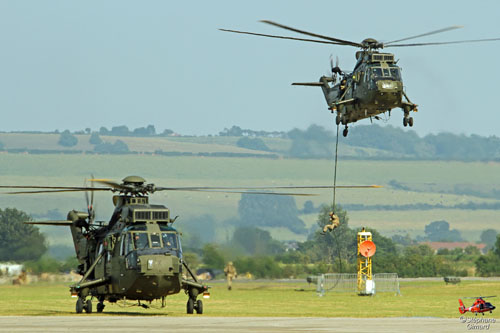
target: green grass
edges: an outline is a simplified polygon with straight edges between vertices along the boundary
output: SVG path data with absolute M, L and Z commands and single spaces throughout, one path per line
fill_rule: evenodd
M 214 283 L 211 292 L 211 298 L 204 301 L 204 316 L 239 316 L 318 317 L 433 317 L 456 318 L 460 315 L 458 311 L 458 299 L 468 296 L 493 295 L 500 289 L 500 281 L 464 281 L 457 285 L 446 285 L 441 281 L 403 281 L 400 288 L 403 296 L 396 296 L 391 293 L 379 293 L 373 297 L 361 297 L 354 294 L 329 292 L 324 297 L 318 297 L 313 288 L 303 284 L 268 282 L 256 282 L 240 283 L 236 282 L 232 291 L 227 291 L 223 283 Z M 70 297 L 67 286 L 63 284 L 35 284 L 24 286 L 16 286 L 4 285 L 0 286 L 0 315 L 74 315 L 75 299 Z M 103 315 L 127 314 L 132 315 L 156 315 L 185 316 L 186 295 L 182 293 L 167 298 L 167 307 L 160 310 L 157 302 L 152 303 L 154 308 L 146 309 L 107 303 Z M 489 317 L 500 318 L 499 310 L 487 315 Z M 304 287 L 306 291 L 297 291 Z M 495 306 L 495 298 L 492 302 Z
M 8 154 L 0 154 L 0 184 L 9 185 L 19 184 L 48 185 L 83 185 L 83 180 L 93 174 L 97 177 L 113 179 L 119 181 L 127 175 L 139 175 L 160 186 L 245 186 L 268 185 L 312 185 L 331 184 L 333 179 L 333 161 L 323 160 L 191 157 L 173 157 L 142 155 L 74 155 L 54 154 L 50 155 Z M 386 185 L 393 179 L 401 183 L 419 184 L 432 183 L 448 188 L 456 184 L 472 184 L 489 188 L 500 182 L 499 163 L 424 161 L 383 161 L 339 160 L 337 184 L 375 184 Z M 453 229 L 460 229 L 466 239 L 477 240 L 481 230 L 497 226 L 498 214 L 495 210 L 473 211 L 450 209 L 423 211 L 349 211 L 351 225 L 372 227 L 388 233 L 423 233 L 424 226 L 435 220 L 447 220 Z M 213 215 L 219 222 L 237 215 L 237 208 L 240 195 L 234 194 L 179 192 L 153 194 L 151 202 L 166 204 L 172 211 L 173 215 L 180 215 L 179 224 L 185 219 L 206 214 Z M 341 204 L 362 203 L 366 205 L 399 205 L 413 203 L 422 203 L 452 205 L 463 202 L 495 202 L 491 199 L 442 193 L 402 191 L 387 187 L 380 189 L 358 190 L 338 190 L 337 202 Z M 65 215 L 70 209 L 85 209 L 83 193 L 10 196 L 3 194 L 0 208 L 15 207 L 31 213 L 42 214 L 51 209 L 58 209 Z M 109 219 L 113 209 L 110 193 L 96 193 L 98 219 Z M 322 190 L 314 197 L 296 198 L 297 205 L 300 209 L 306 200 L 312 200 L 316 206 L 332 201 L 332 192 Z M 221 226 L 217 233 L 219 241 L 225 241 L 228 231 Z M 281 240 L 294 235 L 285 235 L 279 230 L 273 230 L 273 235 Z M 308 226 L 315 224 L 315 214 L 304 217 Z

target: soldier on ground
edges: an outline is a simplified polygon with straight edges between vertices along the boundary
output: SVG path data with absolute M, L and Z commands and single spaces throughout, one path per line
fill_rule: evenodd
M 224 272 L 226 276 L 228 288 L 228 290 L 231 290 L 232 288 L 232 279 L 237 277 L 237 272 L 235 267 L 234 267 L 232 262 L 230 260 L 224 269 Z

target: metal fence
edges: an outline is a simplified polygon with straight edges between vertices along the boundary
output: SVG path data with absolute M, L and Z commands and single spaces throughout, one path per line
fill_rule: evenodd
M 357 274 L 353 273 L 329 273 L 325 274 L 317 275 L 317 285 L 316 290 L 319 296 L 323 296 L 327 292 L 331 291 L 336 292 L 358 292 L 357 281 Z M 373 275 L 373 279 L 375 283 L 375 292 L 393 292 L 398 295 L 400 295 L 399 281 L 397 273 L 378 273 Z

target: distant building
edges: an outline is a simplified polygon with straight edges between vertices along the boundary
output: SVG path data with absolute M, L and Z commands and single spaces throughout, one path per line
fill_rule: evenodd
M 293 241 L 288 241 L 290 242 L 285 243 L 285 250 L 286 252 L 291 251 L 296 251 L 299 247 L 297 242 Z
M 473 246 L 477 248 L 478 248 L 481 253 L 485 253 L 487 245 L 482 243 L 479 244 L 467 242 L 424 242 L 420 244 L 425 244 L 432 248 L 436 254 L 438 250 L 443 249 L 453 250 L 457 248 L 461 248 L 463 251 L 466 247 L 470 246 Z
M 4 263 L 0 263 L 0 269 L 1 275 L 10 276 L 18 276 L 22 271 L 24 267 L 24 265 L 5 262 Z

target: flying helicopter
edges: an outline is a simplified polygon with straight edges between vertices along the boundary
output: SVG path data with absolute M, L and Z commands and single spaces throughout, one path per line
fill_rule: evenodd
M 492 313 L 492 312 L 496 307 L 491 304 L 490 302 L 486 302 L 483 298 L 488 298 L 497 297 L 495 296 L 482 296 L 478 297 L 467 297 L 465 298 L 471 299 L 475 299 L 473 305 L 467 308 L 464 305 L 461 299 L 459 299 L 459 305 L 460 303 L 459 312 L 462 314 L 469 311 L 473 313 L 477 316 L 478 313 L 482 313 L 484 315 L 485 312 L 489 312 Z
M 333 57 L 330 58 L 331 75 L 321 76 L 318 82 L 310 82 L 292 83 L 292 85 L 309 86 L 318 86 L 322 89 L 328 108 L 332 113 L 336 112 L 336 124 L 345 126 L 343 132 L 345 138 L 348 134 L 348 124 L 367 118 L 380 120 L 380 114 L 388 112 L 389 117 L 392 109 L 399 108 L 403 111 L 403 125 L 413 127 L 414 121 L 409 112 L 418 112 L 418 105 L 412 102 L 407 95 L 404 88 L 401 73 L 401 69 L 398 65 L 393 53 L 383 53 L 378 50 L 393 47 L 408 47 L 494 41 L 500 40 L 499 38 L 420 43 L 399 43 L 405 41 L 461 28 L 463 26 L 452 26 L 408 37 L 386 42 L 380 42 L 372 38 L 367 38 L 360 42 L 355 42 L 309 32 L 280 24 L 272 21 L 262 20 L 261 22 L 301 34 L 313 37 L 318 39 L 309 39 L 256 33 L 243 31 L 224 29 L 219 30 L 229 32 L 266 37 L 336 45 L 351 46 L 361 48 L 356 53 L 356 64 L 351 72 L 340 70 L 338 56 L 334 66 Z
M 271 192 L 267 190 L 300 189 L 363 188 L 375 188 L 380 186 L 373 185 L 363 186 L 284 186 L 245 187 L 158 187 L 153 184 L 147 184 L 144 178 L 137 176 L 128 176 L 120 183 L 105 179 L 90 179 L 92 185 L 76 186 L 46 186 L 0 185 L 1 189 L 20 189 L 7 194 L 29 194 L 85 192 L 87 212 L 73 210 L 68 213 L 67 220 L 24 222 L 29 224 L 63 226 L 70 226 L 78 264 L 77 273 L 83 276 L 80 281 L 70 286 L 71 295 L 76 298 L 76 313 L 92 313 L 92 300 L 97 299 L 97 312 L 102 312 L 105 306 L 104 301 L 115 303 L 119 301 L 133 300 L 138 301 L 138 305 L 146 308 L 150 306 L 140 301 L 150 302 L 161 299 L 161 307 L 166 307 L 166 297 L 178 293 L 182 290 L 188 295 L 186 310 L 187 314 L 203 314 L 203 303 L 197 296 L 209 297 L 208 286 L 199 281 L 183 259 L 181 242 L 179 233 L 173 225 L 177 218 L 171 218 L 170 210 L 166 206 L 149 203 L 149 195 L 159 191 L 186 191 L 306 196 L 315 194 L 280 192 Z M 114 212 L 108 222 L 95 220 L 94 195 L 95 191 L 110 191 L 116 194 L 113 196 Z M 95 187 L 95 183 L 106 185 L 102 187 Z M 183 277 L 183 273 L 191 278 Z

